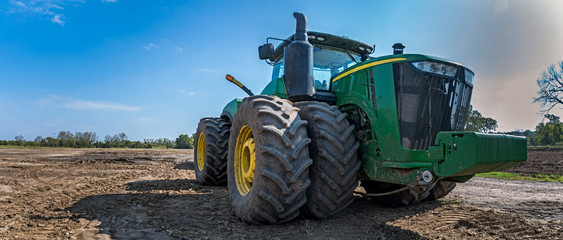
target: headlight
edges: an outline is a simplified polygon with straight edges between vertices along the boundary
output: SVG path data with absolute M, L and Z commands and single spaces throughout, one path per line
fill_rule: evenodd
M 458 67 L 442 63 L 435 62 L 429 61 L 420 61 L 416 62 L 412 62 L 412 65 L 418 69 L 422 71 L 440 75 L 442 75 L 450 77 L 454 77 L 457 73 Z

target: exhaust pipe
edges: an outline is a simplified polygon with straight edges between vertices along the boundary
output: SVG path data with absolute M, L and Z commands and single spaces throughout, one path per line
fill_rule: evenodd
M 303 101 L 312 100 L 314 94 L 315 94 L 313 74 L 313 46 L 308 42 L 307 29 L 307 19 L 304 14 L 295 12 L 293 15 L 296 20 L 296 31 L 293 42 L 288 45 L 284 50 L 284 73 L 283 78 L 289 100 L 294 101 Z

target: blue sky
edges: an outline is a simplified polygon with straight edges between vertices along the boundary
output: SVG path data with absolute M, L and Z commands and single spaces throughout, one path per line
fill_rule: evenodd
M 258 59 L 257 48 L 268 36 L 284 38 L 293 33 L 295 25 L 292 15 L 294 11 L 304 12 L 308 17 L 310 30 L 339 34 L 376 45 L 375 56 L 390 54 L 393 42 L 404 42 L 407 53 L 424 53 L 454 60 L 471 68 L 476 74 L 472 105 L 485 115 L 499 120 L 499 130 L 532 129 L 542 120 L 538 105 L 531 102 L 537 90 L 535 80 L 549 65 L 563 59 L 563 2 L 555 0 L 529 1 L 492 0 L 470 1 L 348 1 L 197 1 L 69 0 L 5 0 L 0 3 L 0 139 L 12 139 L 19 134 L 32 141 L 36 136 L 53 137 L 60 131 L 95 131 L 102 141 L 105 135 L 124 132 L 133 140 L 164 137 L 172 139 L 183 133 L 193 134 L 200 118 L 219 115 L 223 106 L 233 98 L 246 95 L 224 79 L 226 73 L 232 74 L 255 92 L 260 92 L 270 78 L 271 67 Z M 563 117 L 562 110 L 553 112 Z

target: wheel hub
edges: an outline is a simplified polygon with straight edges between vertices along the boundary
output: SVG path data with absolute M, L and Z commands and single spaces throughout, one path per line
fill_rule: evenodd
M 198 140 L 197 151 L 197 163 L 199 171 L 202 171 L 203 169 L 205 157 L 205 137 L 203 133 L 200 133 Z
M 241 195 L 247 195 L 251 188 L 253 182 L 255 170 L 255 144 L 251 129 L 248 125 L 244 125 L 241 129 L 237 138 L 235 152 L 234 164 L 235 172 L 235 179 L 236 185 L 238 190 Z

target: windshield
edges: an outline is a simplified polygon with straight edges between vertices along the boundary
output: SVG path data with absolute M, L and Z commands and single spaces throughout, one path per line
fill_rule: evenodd
M 313 56 L 313 70 L 314 86 L 316 90 L 322 90 L 329 91 L 331 77 L 341 72 L 345 69 L 354 65 L 358 62 L 360 62 L 360 56 L 353 52 L 347 53 L 345 50 L 322 45 L 314 45 Z M 283 76 L 283 65 L 284 63 L 283 58 L 278 61 L 274 67 L 273 76 L 274 80 Z

